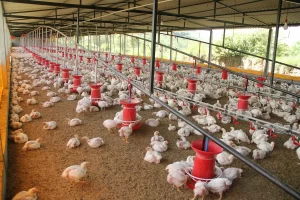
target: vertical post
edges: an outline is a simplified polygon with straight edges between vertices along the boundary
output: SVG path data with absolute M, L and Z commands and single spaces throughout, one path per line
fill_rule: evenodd
M 210 68 L 211 64 L 211 54 L 212 50 L 211 52 L 212 47 L 211 43 L 212 45 L 212 40 L 213 34 L 212 33 L 212 29 L 210 29 L 210 34 L 209 43 L 209 47 L 208 62 L 208 70 Z
M 160 43 L 160 35 L 161 21 L 161 15 L 158 15 L 158 43 Z
M 48 42 L 47 44 L 48 40 L 48 37 L 47 28 L 46 26 L 45 35 L 46 39 L 45 40 L 45 44 L 46 48 L 45 46 L 46 52 L 45 50 L 47 56 L 47 50 Z M 47 57 L 46 55 L 45 57 Z M 43 56 L 44 58 L 44 55 Z
M 78 8 L 77 11 L 77 22 L 76 27 L 77 25 L 76 30 L 76 45 L 75 43 L 76 52 L 75 67 L 75 72 L 77 76 L 78 74 L 77 64 L 78 56 L 78 51 L 79 35 L 79 20 L 80 12 L 80 8 Z M 80 1 L 80 6 L 81 4 L 81 0 Z
M 44 39 L 43 28 L 42 26 L 42 36 L 41 34 L 42 42 L 42 57 L 44 54 L 44 41 L 43 37 Z
M 56 38 L 56 62 L 58 65 L 58 33 L 57 31 Z
M 124 55 L 126 55 L 126 35 L 124 33 L 124 39 L 123 44 L 124 42 L 123 46 L 124 44 L 123 48 L 124 46 Z
M 146 40 L 145 42 L 146 37 L 146 33 L 144 33 L 144 38 L 143 49 L 143 53 L 144 59 L 146 56 Z
M 110 35 L 110 45 L 109 43 L 110 54 L 112 51 L 112 49 L 111 44 L 112 46 L 111 37 L 111 33 Z
M 276 60 L 277 51 L 278 39 L 279 33 L 279 29 L 281 14 L 282 4 L 282 0 L 279 0 L 278 3 L 277 19 L 275 32 L 274 45 L 273 54 L 272 63 L 271 74 L 270 85 L 273 86 L 274 75 Z
M 268 40 L 267 49 L 266 56 L 266 60 L 264 72 L 264 76 L 267 77 L 268 75 L 269 60 L 270 52 L 271 44 L 272 32 L 272 28 L 269 29 Z
M 172 62 L 172 52 L 173 38 L 172 32 L 171 30 L 170 41 L 170 62 Z M 180 2 L 180 0 L 179 0 L 179 4 Z M 180 9 L 179 10 L 180 12 Z
M 120 39 L 119 43 L 120 42 L 119 48 L 120 46 L 120 56 L 122 54 L 122 50 L 121 52 L 122 47 L 121 34 L 121 32 L 119 35 Z
M 158 0 L 152 0 L 154 1 L 153 5 L 152 20 L 152 36 L 151 53 L 151 60 L 150 77 L 150 86 L 149 90 L 150 94 L 153 94 L 154 90 L 154 82 L 155 64 L 155 58 L 156 40 L 156 34 L 157 16 L 158 4 Z
M 138 43 L 138 58 L 139 56 L 139 51 L 140 47 L 139 40 L 140 39 L 136 38 Z
M 225 40 L 226 34 L 225 36 L 226 32 L 226 23 L 224 23 L 224 27 L 223 36 L 223 41 L 222 45 L 224 48 Z

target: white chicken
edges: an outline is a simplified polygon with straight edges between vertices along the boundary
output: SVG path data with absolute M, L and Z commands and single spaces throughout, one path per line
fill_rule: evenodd
M 299 160 L 300 158 L 300 147 L 298 147 L 296 151 L 296 153 Z
M 170 131 L 175 131 L 176 130 L 176 126 L 174 126 L 171 124 L 169 124 L 168 129 Z
M 40 138 L 37 138 L 39 139 L 28 141 L 24 144 L 24 145 L 22 149 L 24 151 L 36 149 L 39 149 L 41 145 L 40 142 Z
M 30 115 L 28 114 L 26 114 L 20 118 L 20 120 L 23 124 L 24 123 L 32 121 L 32 119 Z
M 43 129 L 47 130 L 51 130 L 56 128 L 57 125 L 55 121 L 51 121 L 47 122 L 43 122 Z
M 54 105 L 52 102 L 48 101 L 47 101 L 43 103 L 42 106 L 43 107 L 45 108 L 50 107 Z
M 131 134 L 133 130 L 132 128 L 134 124 L 132 123 L 130 124 L 128 125 L 130 126 L 124 126 L 118 131 L 120 136 L 124 138 L 123 139 L 126 143 L 130 143 L 128 141 L 128 138 Z
M 162 157 L 160 153 L 152 149 L 151 147 L 147 147 L 146 150 L 147 150 L 146 154 L 144 158 L 145 161 L 152 163 L 159 164 L 161 159 L 162 159 Z
M 37 119 L 41 117 L 41 116 L 40 112 L 39 112 L 34 109 L 33 109 L 30 114 L 30 117 L 33 119 Z
M 267 153 L 273 151 L 273 149 L 275 145 L 275 143 L 273 142 L 269 143 L 264 141 L 261 141 L 257 144 L 257 148 L 266 152 Z
M 77 183 L 80 182 L 84 182 L 80 180 L 85 177 L 87 173 L 87 164 L 88 166 L 89 162 L 83 162 L 79 165 L 73 165 L 69 167 L 66 168 L 63 172 L 61 176 L 63 176 L 62 177 Z
M 251 149 L 248 148 L 244 146 L 236 146 L 235 144 L 234 148 L 235 150 L 244 156 L 246 156 L 250 154 L 251 153 Z
M 60 97 L 56 96 L 50 98 L 50 102 L 55 103 L 60 101 L 62 99 Z
M 250 144 L 250 141 L 248 137 L 245 132 L 241 129 L 239 130 L 235 130 L 236 134 L 235 139 L 239 144 L 241 142 L 239 141 L 245 142 L 249 144 Z
M 208 126 L 212 125 L 216 123 L 216 119 L 212 116 L 211 117 L 210 112 L 208 109 L 207 112 L 206 118 L 207 124 Z
M 218 154 L 216 157 L 217 162 L 221 165 L 229 165 L 233 162 L 234 156 L 225 151 L 222 151 L 224 152 Z
M 186 184 L 188 177 L 186 173 L 185 172 L 185 168 L 191 167 L 184 161 L 180 161 L 182 162 L 177 162 L 170 164 L 166 167 L 166 170 L 168 170 L 167 182 L 171 184 L 176 187 L 179 192 L 180 190 L 179 188 Z
M 71 101 L 76 100 L 77 96 L 78 95 L 73 94 L 71 96 L 70 94 L 67 98 L 67 100 Z
M 22 191 L 16 194 L 12 199 L 13 200 L 36 200 L 38 199 L 37 194 L 38 190 L 35 186 L 34 188 L 32 188 L 27 191 Z
M 202 198 L 202 200 L 204 200 L 205 196 L 209 194 L 209 192 L 207 188 L 208 188 L 208 186 L 206 182 L 198 181 L 197 183 L 196 181 L 195 188 L 193 190 L 194 194 L 194 198 L 191 200 L 196 200 L 197 196 L 201 196 Z
M 20 122 L 11 121 L 9 126 L 14 129 L 18 129 L 22 127 L 22 123 Z
M 257 149 L 253 150 L 253 151 L 252 155 L 254 160 L 263 159 L 264 159 L 266 155 L 266 151 L 258 149 Z
M 105 120 L 104 119 L 103 125 L 106 129 L 107 128 L 110 133 L 112 129 L 116 129 L 118 124 L 117 123 L 116 121 L 109 119 Z
M 220 126 L 216 124 L 213 124 L 209 126 L 204 126 L 203 129 L 205 129 L 212 133 L 215 133 L 220 132 L 221 128 Z
M 24 133 L 22 129 L 17 129 L 19 130 L 14 131 L 10 137 L 10 138 L 14 140 L 15 143 L 26 143 L 28 140 L 28 136 Z
M 229 179 L 231 181 L 232 181 L 237 178 L 240 178 L 241 176 L 241 172 L 242 174 L 243 170 L 239 168 L 227 168 L 223 171 L 222 176 L 223 177 Z
M 219 200 L 221 200 L 223 195 L 223 192 L 229 189 L 232 184 L 232 181 L 228 180 L 230 179 L 224 178 L 217 178 L 213 179 L 207 184 L 208 188 L 209 191 L 213 193 L 218 193 L 220 196 Z
M 296 147 L 297 149 L 297 145 L 294 144 L 292 140 L 292 137 L 290 137 L 284 144 L 284 146 L 288 149 L 292 149 L 293 151 Z
M 151 114 L 160 118 L 164 118 L 164 117 L 168 116 L 169 113 L 168 112 L 164 110 L 161 110 L 157 112 L 154 112 Z
M 190 148 L 190 142 L 186 140 L 186 138 L 182 136 L 177 140 L 176 144 L 179 149 L 186 149 Z
M 154 141 L 150 144 L 152 145 L 152 149 L 156 151 L 161 153 L 162 152 L 166 151 L 168 148 L 168 141 L 164 141 L 162 142 L 158 141 Z
M 79 136 L 77 134 L 73 136 L 75 137 L 73 138 L 72 138 L 68 141 L 66 146 L 70 148 L 74 148 L 79 146 L 80 144 Z
M 33 97 L 31 99 L 27 99 L 26 103 L 27 101 L 27 105 L 33 105 L 37 104 L 37 100 Z
M 145 122 L 146 125 L 153 127 L 157 127 L 160 123 L 160 118 L 155 119 L 151 118 L 149 120 L 148 118 Z
M 104 145 L 104 141 L 101 137 L 97 137 L 90 139 L 86 136 L 82 137 L 82 140 L 86 141 L 89 146 L 93 148 L 97 148 L 103 145 Z
M 72 126 L 76 126 L 82 124 L 82 120 L 81 120 L 77 118 L 70 119 L 68 118 L 66 119 L 68 124 L 68 125 L 72 127 Z
M 151 143 L 155 141 L 163 142 L 164 140 L 163 136 L 159 135 L 159 131 L 155 131 L 154 134 L 154 136 L 152 136 L 151 141 Z

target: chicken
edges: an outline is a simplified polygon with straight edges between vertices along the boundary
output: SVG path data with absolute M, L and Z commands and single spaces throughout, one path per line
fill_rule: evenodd
M 158 142 L 160 141 L 154 141 L 150 144 L 152 145 L 152 149 L 158 152 L 163 152 L 167 150 L 168 148 L 168 141 Z
M 197 183 L 196 181 L 195 188 L 193 190 L 194 194 L 194 198 L 191 200 L 196 200 L 197 196 L 201 196 L 202 198 L 202 200 L 204 200 L 204 197 L 209 194 L 209 192 L 207 188 L 208 186 L 206 182 L 198 181 Z
M 68 125 L 72 127 L 73 126 L 74 126 L 82 124 L 82 120 L 78 119 L 79 118 L 74 118 L 70 120 L 69 118 L 65 119 L 67 120 Z
M 33 105 L 37 104 L 37 102 L 35 98 L 33 96 L 31 99 L 27 99 L 26 103 L 27 101 L 27 105 Z
M 264 141 L 261 141 L 257 144 L 257 148 L 266 152 L 267 153 L 273 151 L 273 149 L 275 145 L 275 143 L 273 142 L 269 143 Z
M 216 123 L 216 119 L 212 116 L 211 117 L 210 112 L 208 109 L 207 112 L 206 118 L 207 124 L 208 126 L 212 125 Z
M 240 178 L 241 176 L 241 172 L 242 174 L 243 170 L 239 168 L 227 168 L 223 171 L 222 176 L 223 177 L 229 179 L 231 181 L 232 181 L 237 178 Z
M 284 144 L 284 146 L 288 149 L 292 149 L 293 151 L 296 147 L 297 149 L 297 145 L 294 144 L 292 140 L 292 137 L 290 137 L 289 140 L 287 140 Z
M 61 176 L 63 176 L 62 177 L 77 183 L 80 182 L 84 182 L 80 180 L 85 177 L 87 173 L 87 164 L 88 166 L 89 162 L 83 162 L 79 165 L 73 165 L 69 167 L 66 168 L 63 172 Z
M 234 146 L 234 149 L 240 153 L 241 154 L 245 156 L 249 155 L 251 153 L 251 149 L 248 148 L 243 146 Z
M 152 136 L 151 141 L 151 143 L 155 141 L 163 142 L 164 140 L 163 136 L 161 136 L 159 135 L 159 131 L 155 131 L 154 134 L 154 136 Z
M 241 129 L 239 130 L 234 131 L 236 132 L 235 140 L 239 143 L 241 142 L 239 141 L 245 142 L 249 144 L 250 144 L 250 141 L 248 137 L 245 132 Z
M 39 112 L 34 109 L 33 109 L 30 114 L 30 117 L 33 119 L 37 119 L 41 117 L 41 116 L 40 112 Z
M 212 133 L 215 133 L 220 132 L 221 128 L 220 126 L 216 124 L 213 124 L 209 126 L 204 126 L 203 129 L 205 129 Z
M 26 143 L 28 140 L 28 136 L 24 133 L 22 129 L 17 129 L 19 130 L 14 131 L 10 137 L 10 138 L 14 140 L 15 143 Z
M 58 95 L 54 92 L 50 91 L 48 92 L 47 92 L 46 96 L 50 97 L 54 97 Z
M 101 111 L 110 105 L 105 101 L 98 101 L 97 103 L 101 110 Z
M 157 112 L 154 112 L 151 114 L 160 118 L 164 118 L 164 117 L 168 116 L 169 113 L 168 112 L 164 110 L 161 110 Z
M 56 128 L 56 122 L 54 121 L 51 121 L 47 122 L 43 122 L 43 129 L 47 130 L 51 130 Z
M 16 194 L 12 199 L 13 200 L 36 200 L 38 199 L 37 194 L 38 190 L 35 186 L 34 188 L 32 188 L 27 191 L 22 191 Z
M 159 164 L 161 159 L 162 159 L 162 157 L 160 153 L 156 151 L 154 151 L 151 147 L 147 147 L 146 150 L 147 150 L 146 154 L 144 158 L 145 161 L 152 163 Z
M 299 160 L 300 158 L 300 147 L 298 147 L 296 151 L 296 153 Z
M 103 145 L 104 145 L 104 141 L 101 137 L 97 137 L 90 139 L 86 136 L 82 137 L 82 140 L 86 141 L 89 146 L 93 148 L 97 148 Z
M 20 122 L 11 121 L 10 123 L 10 127 L 14 129 L 18 129 L 22 127 L 22 123 Z
M 109 119 L 108 119 L 103 122 L 103 126 L 108 129 L 108 130 L 110 133 L 112 129 L 116 129 L 117 127 L 117 122 L 113 120 Z
M 68 141 L 66 146 L 70 148 L 74 148 L 79 146 L 80 144 L 79 136 L 77 134 L 73 136 L 75 137 L 73 138 L 72 138 Z
M 171 184 L 176 187 L 179 192 L 180 190 L 179 188 L 184 185 L 185 185 L 188 179 L 188 177 L 185 172 L 185 169 L 189 167 L 190 167 L 189 164 L 184 161 L 180 161 L 182 162 L 177 162 L 170 164 L 166 167 L 166 170 L 168 170 L 167 182 Z
M 131 134 L 133 130 L 132 128 L 134 124 L 132 123 L 130 124 L 128 125 L 130 126 L 124 126 L 118 131 L 120 136 L 124 138 L 123 139 L 126 143 L 130 143 L 128 141 L 128 138 Z
M 145 122 L 146 125 L 153 127 L 157 127 L 160 123 L 160 118 L 155 119 L 151 118 L 149 120 L 148 118 Z
M 219 193 L 220 197 L 219 200 L 221 200 L 223 195 L 223 192 L 229 189 L 232 183 L 233 182 L 226 178 L 214 178 L 216 179 L 212 179 L 207 185 L 209 187 L 207 187 L 210 192 L 215 193 Z
M 221 165 L 229 165 L 233 162 L 234 156 L 230 154 L 225 151 L 222 151 L 224 152 L 220 153 L 216 156 L 217 162 Z
M 254 160 L 260 159 L 264 159 L 264 158 L 266 155 L 266 151 L 258 149 L 257 149 L 253 150 L 253 151 L 252 155 Z
M 149 104 L 144 103 L 143 105 L 143 109 L 146 110 L 152 110 L 153 108 L 153 106 Z
M 176 130 L 176 126 L 174 126 L 171 124 L 169 124 L 168 129 L 170 131 L 175 131 Z
M 39 139 L 28 141 L 26 142 L 22 149 L 24 151 L 36 149 L 39 149 L 41 145 L 40 142 L 40 138 L 37 138 Z
M 50 98 L 50 102 L 55 103 L 60 101 L 62 99 L 60 97 L 56 96 Z
M 98 107 L 94 106 L 90 106 L 89 111 L 92 112 L 99 112 L 100 111 Z
M 72 100 L 76 100 L 77 96 L 78 95 L 73 94 L 71 96 L 70 94 L 67 98 L 67 100 L 72 101 Z
M 186 138 L 182 136 L 177 140 L 176 144 L 179 149 L 186 149 L 190 148 L 190 142 L 186 140 Z
M 47 101 L 43 103 L 42 106 L 43 107 L 45 108 L 50 107 L 54 105 L 52 102 L 48 101 Z
M 20 118 L 20 120 L 23 124 L 24 123 L 32 121 L 32 119 L 30 115 L 28 114 L 26 114 Z

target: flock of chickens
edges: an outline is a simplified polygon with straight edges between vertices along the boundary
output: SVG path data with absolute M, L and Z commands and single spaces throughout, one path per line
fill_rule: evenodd
M 253 159 L 264 159 L 267 154 L 274 150 L 275 142 L 270 140 L 269 132 L 280 133 L 286 133 L 287 130 L 254 121 L 250 123 L 249 134 L 241 129 L 237 130 L 232 126 L 230 130 L 226 130 L 220 125 L 233 123 L 232 112 L 246 120 L 251 117 L 269 120 L 271 113 L 283 118 L 289 125 L 276 124 L 279 126 L 293 129 L 300 132 L 300 128 L 297 123 L 300 118 L 300 110 L 294 101 L 285 101 L 279 98 L 284 93 L 278 92 L 272 94 L 268 88 L 264 88 L 259 92 L 271 93 L 267 97 L 253 95 L 249 100 L 249 109 L 245 111 L 236 110 L 237 104 L 237 91 L 226 89 L 229 84 L 241 86 L 243 80 L 237 77 L 225 81 L 220 79 L 220 74 L 216 72 L 203 73 L 196 78 L 200 80 L 197 84 L 197 93 L 193 95 L 186 90 L 187 81 L 183 77 L 190 73 L 192 69 L 178 69 L 178 77 L 168 74 L 164 75 L 165 82 L 155 85 L 177 93 L 172 93 L 159 91 L 155 93 L 158 98 L 185 116 L 190 116 L 201 126 L 212 134 L 222 132 L 222 141 L 232 147 L 242 155 L 247 156 L 252 153 Z M 96 73 L 88 65 L 81 63 L 79 67 L 82 75 L 82 84 L 76 90 L 79 95 L 72 93 L 73 86 L 72 81 L 64 82 L 62 78 L 53 73 L 49 73 L 45 68 L 37 64 L 35 59 L 31 57 L 19 59 L 13 58 L 11 86 L 10 126 L 13 131 L 9 137 L 16 143 L 24 143 L 23 151 L 32 150 L 41 148 L 41 142 L 40 137 L 30 141 L 27 134 L 22 130 L 22 126 L 31 121 L 41 117 L 41 113 L 34 109 L 28 114 L 20 115 L 23 110 L 19 103 L 25 100 L 17 94 L 29 95 L 25 101 L 29 106 L 39 103 L 34 96 L 41 94 L 33 89 L 40 86 L 49 98 L 49 101 L 43 102 L 42 107 L 51 107 L 61 100 L 56 93 L 63 93 L 68 95 L 67 100 L 73 101 L 79 98 L 75 109 L 79 116 L 87 112 L 96 112 L 115 105 L 120 105 L 120 100 L 129 99 L 128 82 L 115 77 L 113 73 L 103 68 L 98 69 Z M 145 119 L 145 124 L 152 127 L 160 126 L 160 119 L 167 118 L 171 121 L 177 121 L 177 126 L 170 124 L 167 129 L 171 132 L 177 132 L 179 138 L 176 143 L 178 149 L 188 149 L 191 145 L 187 138 L 190 134 L 203 135 L 168 111 L 162 109 L 152 113 L 154 118 Z M 220 200 L 224 191 L 229 189 L 234 179 L 241 177 L 242 169 L 232 167 L 228 168 L 223 167 L 222 175 L 208 182 L 197 181 L 194 191 L 194 199 L 201 195 L 203 199 L 209 192 L 220 194 Z M 187 183 L 189 177 L 185 171 L 193 169 L 194 161 L 194 156 L 189 156 L 186 161 L 180 161 L 170 164 L 165 168 L 168 172 L 167 182 L 179 189 Z M 151 163 L 159 164 L 163 156 L 163 152 L 168 151 L 168 142 L 160 135 L 159 131 L 155 131 L 146 150 L 144 160 Z M 83 162 L 79 165 L 73 165 L 65 169 L 61 176 L 71 181 L 78 183 L 86 176 L 89 162 Z M 215 118 L 210 114 L 210 110 L 206 107 L 193 104 L 184 98 L 188 98 L 195 102 L 202 102 L 204 98 L 219 99 L 226 96 L 230 99 L 225 106 L 218 102 L 211 106 L 217 109 L 224 107 L 224 111 L 219 111 Z M 97 148 L 104 145 L 104 140 L 100 137 L 89 138 L 85 136 L 81 138 L 76 134 L 65 145 L 70 148 L 77 148 L 84 140 L 92 148 Z M 88 84 L 96 77 L 102 84 L 101 88 L 101 100 L 97 101 L 98 106 L 94 106 L 89 95 L 90 89 Z M 123 74 L 136 81 L 143 83 L 144 87 L 148 87 L 147 69 L 138 77 L 133 76 L 131 65 L 124 60 Z M 114 131 L 123 121 L 123 110 L 115 113 L 115 118 L 104 120 L 103 125 L 110 132 Z M 128 126 L 121 127 L 118 131 L 120 136 L 127 144 L 133 131 L 133 125 L 143 119 L 137 112 L 137 119 Z M 218 166 L 230 165 L 235 157 L 228 152 L 224 151 L 216 156 Z M 22 199 L 37 199 L 38 188 L 33 188 L 16 194 L 13 200 Z M 145 102 L 135 107 L 138 113 L 141 110 L 150 110 L 163 107 L 158 103 L 149 98 L 150 103 Z M 300 149 L 295 140 L 291 137 L 283 145 L 292 150 L 296 149 L 297 156 L 300 160 Z M 138 88 L 133 88 L 131 97 L 143 102 L 143 94 Z M 78 117 L 71 119 L 66 119 L 66 124 L 70 126 L 76 126 L 83 123 Z M 43 129 L 51 130 L 57 127 L 56 121 L 43 122 Z M 299 92 L 298 88 L 293 85 L 289 86 L 282 84 L 283 88 L 293 92 Z M 248 86 L 249 91 L 258 91 L 253 83 Z M 23 80 L 22 74 L 27 75 L 31 80 Z M 241 144 L 256 146 L 253 150 Z M 113 97 L 117 93 L 119 97 Z M 57 92 L 51 91 L 56 88 Z M 274 98 L 268 97 L 273 95 Z

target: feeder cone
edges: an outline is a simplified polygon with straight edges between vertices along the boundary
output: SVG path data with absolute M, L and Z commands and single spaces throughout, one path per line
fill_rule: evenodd
M 131 60 L 130 58 L 132 64 L 134 64 L 135 60 L 135 57 L 133 56 L 131 56 Z
M 196 74 L 200 75 L 199 74 L 201 73 L 201 68 L 202 70 L 201 66 L 196 66 Z
M 176 63 L 172 63 L 172 71 L 177 71 L 177 64 Z
M 136 122 L 136 105 L 137 105 L 141 102 L 135 99 L 130 99 L 132 100 L 126 99 L 122 99 L 124 100 L 120 100 L 120 104 L 123 105 L 123 120 L 122 124 L 119 125 L 119 129 L 120 128 L 124 126 L 129 126 L 130 123 L 135 123 L 132 128 L 134 130 L 136 130 L 140 128 L 142 124 L 141 122 Z
M 58 64 L 54 64 L 54 71 L 56 74 L 57 76 L 59 74 L 60 70 L 60 64 L 56 63 Z
M 115 59 L 115 55 L 111 55 L 111 60 L 114 60 Z
M 156 60 L 156 67 L 159 68 L 160 68 L 160 60 Z
M 122 66 L 123 64 L 122 63 L 118 63 L 116 66 L 118 71 L 121 72 L 122 72 Z
M 142 58 L 142 64 L 145 65 L 147 64 L 147 58 Z
M 65 68 L 63 69 L 62 70 L 62 77 L 64 82 L 67 82 L 69 79 L 70 73 L 68 72 L 72 70 L 71 69 Z
M 196 84 L 198 80 L 196 79 L 187 79 L 188 83 L 188 92 L 195 94 L 196 92 Z
M 197 140 L 191 143 L 191 147 L 196 153 L 193 170 L 192 171 L 192 175 L 198 178 L 206 179 L 210 179 L 215 178 L 216 174 L 215 173 L 215 162 L 217 154 L 221 153 L 224 149 L 222 148 L 212 141 L 209 141 L 208 147 L 207 151 L 202 150 L 202 140 Z M 187 182 L 187 185 L 192 189 L 194 188 L 195 182 L 191 180 Z
M 240 110 L 248 110 L 248 99 L 252 96 L 250 95 L 244 95 L 240 94 L 239 96 L 238 94 L 239 101 L 238 99 L 237 109 Z
M 100 89 L 102 85 L 101 83 L 91 83 L 93 84 L 89 84 L 89 85 L 91 89 L 91 97 L 92 105 L 97 106 L 98 106 L 98 103 L 96 102 L 100 101 L 101 97 L 101 91 Z
M 227 80 L 228 78 L 228 72 L 227 71 L 223 69 L 222 72 L 222 78 L 223 80 Z
M 263 82 L 267 79 L 265 77 L 257 77 L 257 81 Z M 257 87 L 260 88 L 264 87 L 264 85 L 260 83 L 257 82 Z
M 77 92 L 77 88 L 81 86 L 81 80 L 82 76 L 80 75 L 75 75 L 71 76 L 73 77 L 73 85 L 72 92 Z
M 139 76 L 140 76 L 140 72 L 141 68 L 136 66 L 135 68 L 134 66 L 134 75 Z
M 158 71 L 156 71 L 156 82 L 161 85 L 163 81 L 163 78 L 164 72 Z

